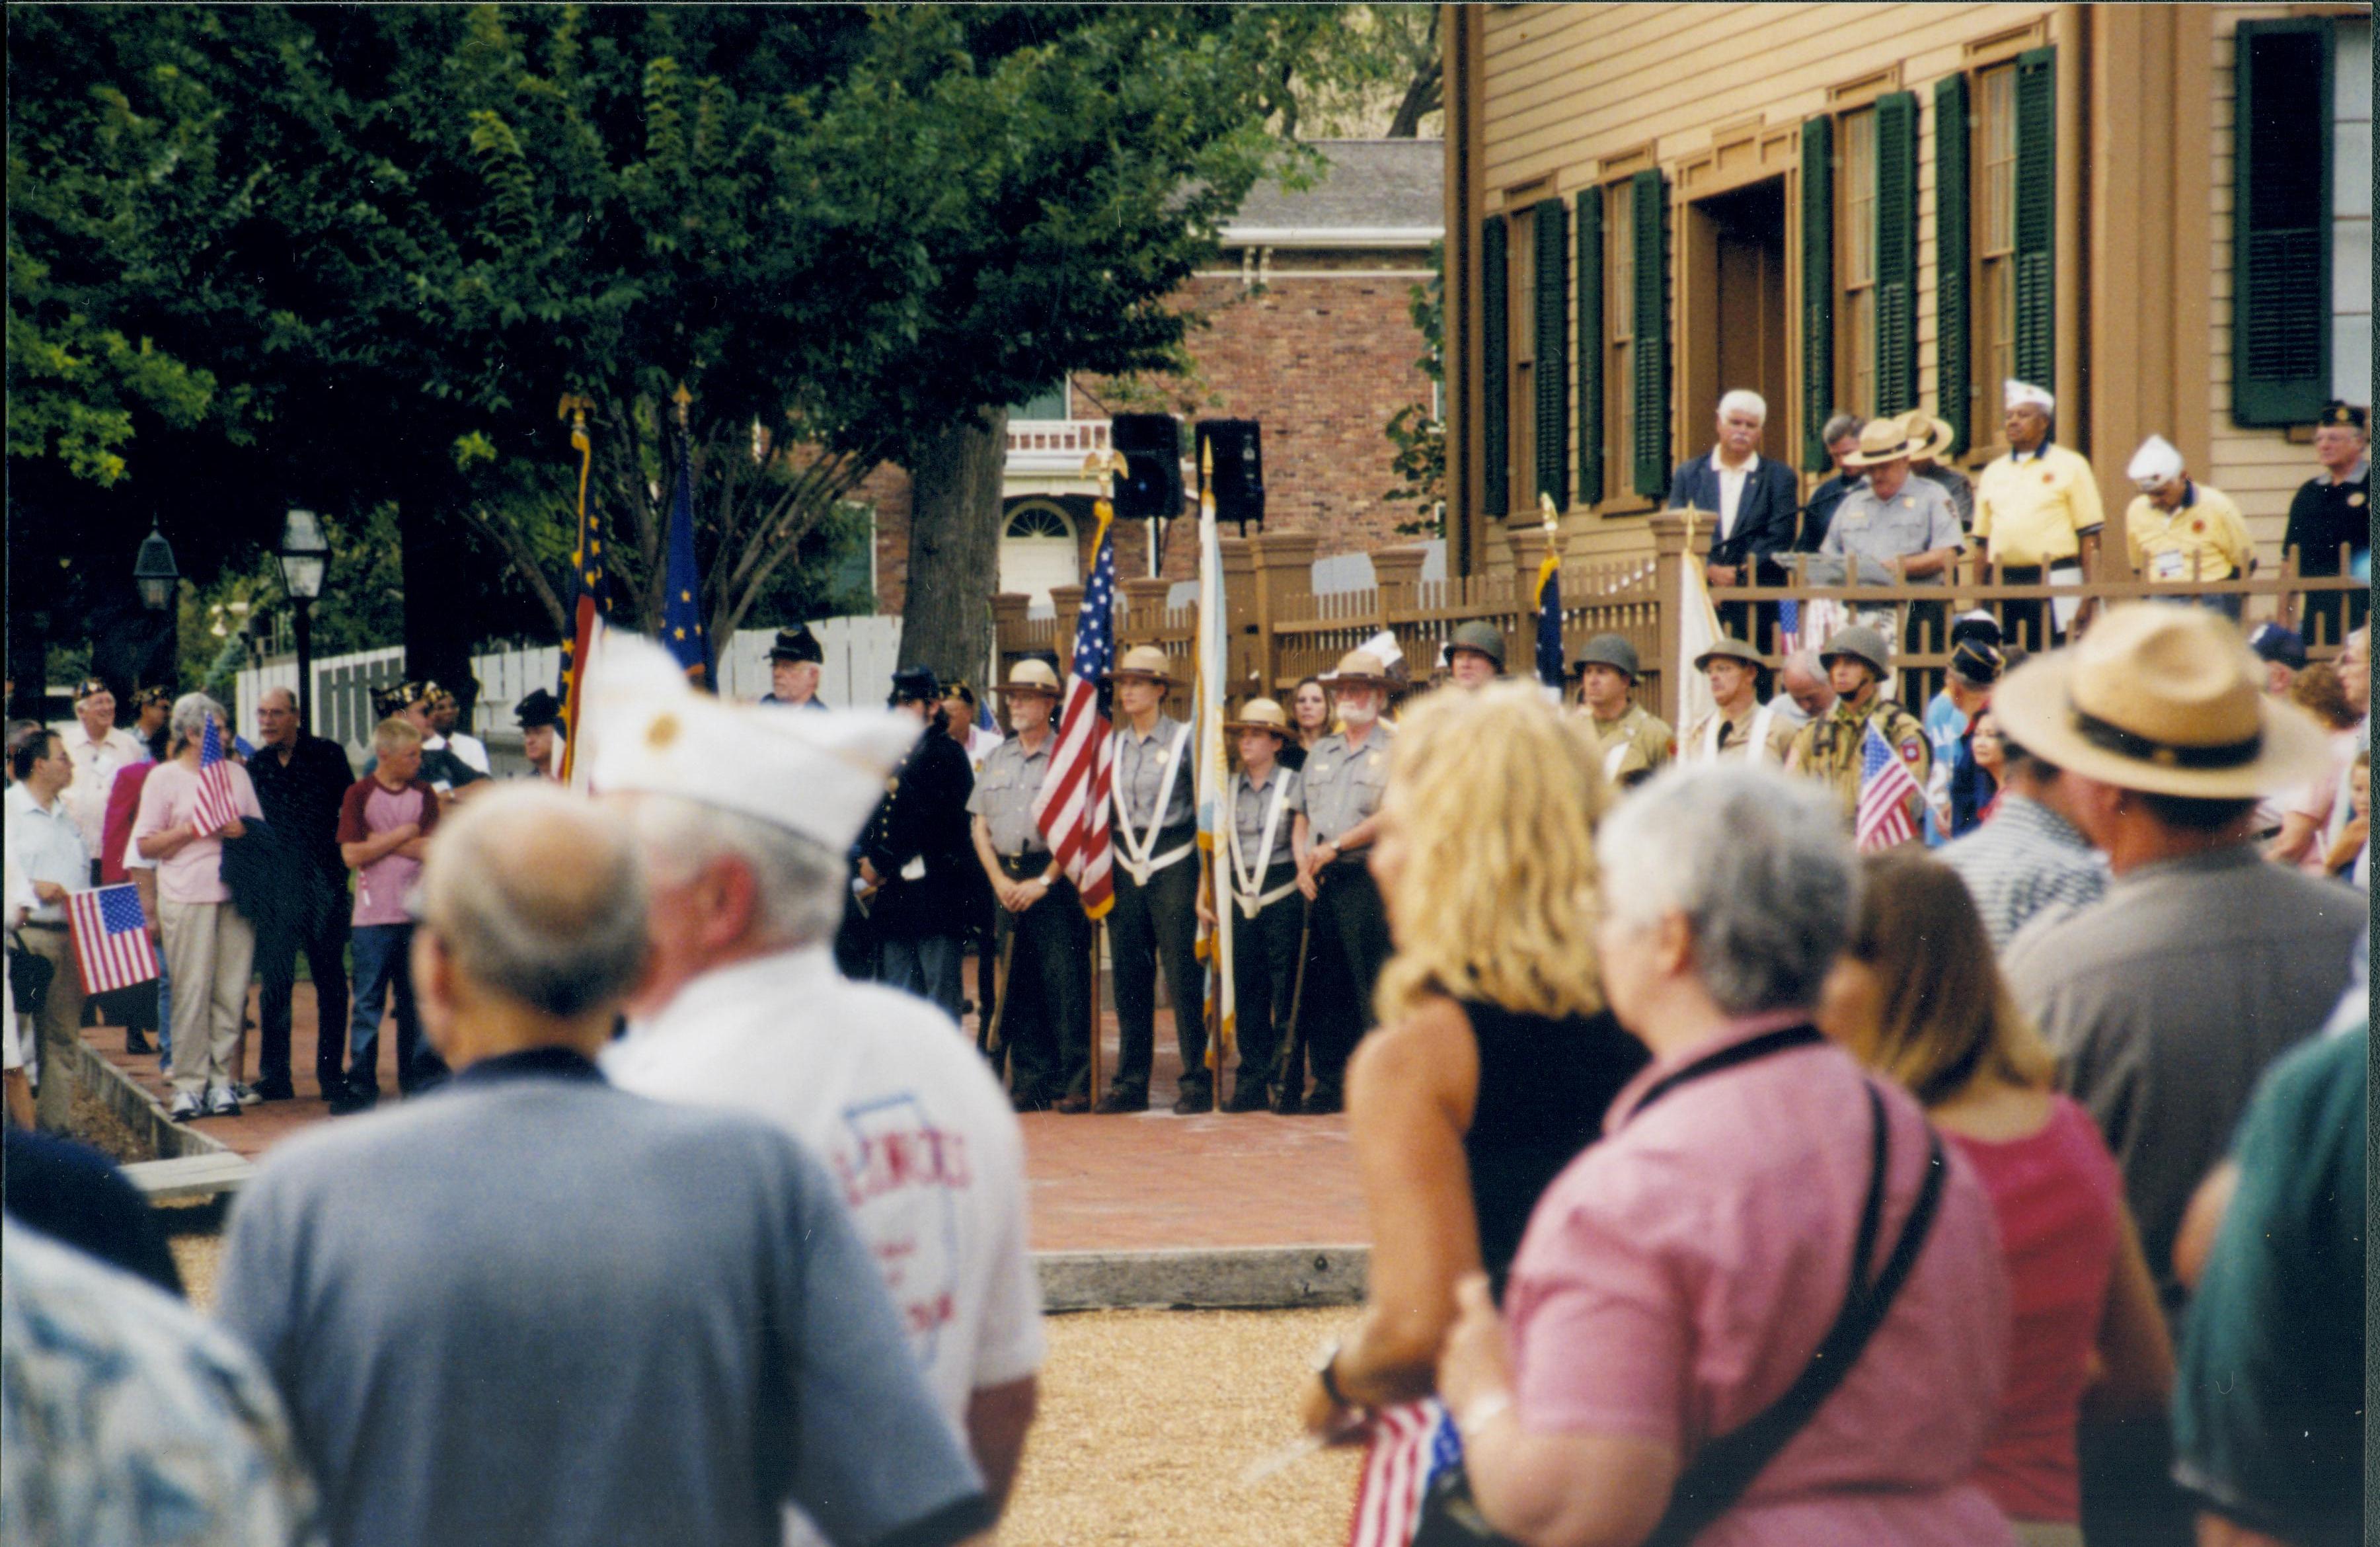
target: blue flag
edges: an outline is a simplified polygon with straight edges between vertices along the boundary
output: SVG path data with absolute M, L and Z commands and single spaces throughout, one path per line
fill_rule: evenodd
M 1537 583 L 1537 610 L 1535 654 L 1539 681 L 1558 697 L 1563 689 L 1565 664 L 1563 657 L 1562 614 L 1559 578 L 1559 554 L 1551 546 L 1541 564 Z
M 665 602 L 662 630 L 662 642 L 690 676 L 698 683 L 710 677 L 709 644 L 700 620 L 699 584 L 693 541 L 690 449 L 682 446 L 668 533 L 665 578 Z

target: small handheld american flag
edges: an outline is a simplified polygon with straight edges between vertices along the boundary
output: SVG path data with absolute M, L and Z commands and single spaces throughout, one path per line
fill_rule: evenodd
M 1920 787 L 1905 763 L 1870 720 L 1862 741 L 1862 774 L 1855 821 L 1856 848 L 1863 853 L 1882 850 L 1911 840 L 1915 833 L 1909 816 L 1909 799 L 1923 797 Z
M 222 830 L 238 819 L 237 804 L 230 785 L 230 764 L 225 758 L 219 726 L 211 714 L 207 719 L 201 743 L 200 774 L 192 821 L 197 835 L 203 838 Z
M 135 884 L 124 883 L 68 893 L 67 911 L 75 954 L 86 994 L 98 994 L 152 981 L 158 976 L 157 956 L 147 932 L 145 917 Z

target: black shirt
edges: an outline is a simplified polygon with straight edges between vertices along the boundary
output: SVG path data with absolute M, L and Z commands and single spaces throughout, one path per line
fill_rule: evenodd
M 276 748 L 261 747 L 246 765 L 262 814 L 288 855 L 303 857 L 322 870 L 345 873 L 335 836 L 342 799 L 356 777 L 342 749 L 328 738 L 300 733 L 285 767 Z
M 881 886 L 870 920 L 888 938 L 915 940 L 958 933 L 967 925 L 970 898 L 968 873 L 981 873 L 973 851 L 971 822 L 965 809 L 974 786 L 974 771 L 964 749 L 941 731 L 929 730 L 899 767 L 861 842 L 860 852 L 875 868 Z M 923 860 L 924 875 L 912 879 L 900 873 L 916 860 Z
M 2334 576 L 2340 573 L 2339 550 L 2343 544 L 2358 554 L 2368 551 L 2370 543 L 2369 461 L 2365 461 L 2358 477 L 2329 483 L 2318 478 L 2302 484 L 2290 503 L 2284 540 L 2285 546 L 2299 549 L 2299 574 L 2309 576 Z

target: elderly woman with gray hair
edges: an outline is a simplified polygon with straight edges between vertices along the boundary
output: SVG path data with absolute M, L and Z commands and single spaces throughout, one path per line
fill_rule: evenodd
M 1905 1092 L 1870 1078 L 1810 1024 L 1821 985 L 1851 930 L 1861 878 L 1825 796 L 1755 768 L 1703 765 L 1666 772 L 1613 810 L 1597 837 L 1603 906 L 1597 943 L 1609 1005 L 1654 1058 L 1612 1105 L 1604 1139 L 1575 1160 L 1539 1200 L 1513 1265 L 1500 1319 L 1475 1276 L 1441 1362 L 1439 1385 L 1463 1432 L 1469 1487 L 1488 1525 L 1531 1546 L 1649 1542 L 1712 1547 L 1876 1541 L 1968 1546 L 2012 1541 L 2009 1525 L 1971 1476 L 1994 1425 L 2007 1354 L 2009 1303 L 1986 1196 Z
M 176 1120 L 238 1114 L 237 1066 L 255 941 L 253 927 L 235 907 L 220 871 L 224 839 L 245 836 L 245 819 L 261 819 L 261 807 L 245 768 L 227 759 L 221 765 L 236 816 L 224 824 L 200 813 L 201 761 L 206 726 L 213 721 L 227 754 L 231 734 L 224 709 L 202 693 L 189 693 L 174 701 L 169 721 L 170 756 L 144 782 L 130 840 L 141 857 L 155 862 L 164 961 L 173 982 L 171 1082 L 176 1091 L 168 1114 Z

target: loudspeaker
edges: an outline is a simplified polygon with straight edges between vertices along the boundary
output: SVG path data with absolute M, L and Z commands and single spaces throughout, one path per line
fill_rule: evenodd
M 1169 414 L 1118 414 L 1111 420 L 1111 448 L 1125 459 L 1126 470 L 1118 482 L 1114 502 L 1114 514 L 1121 518 L 1175 518 L 1183 514 L 1184 492 L 1180 463 L 1179 422 Z
M 1230 419 L 1200 420 L 1196 428 L 1201 469 L 1208 468 L 1211 447 L 1211 481 L 1205 489 L 1213 495 L 1218 520 L 1238 522 L 1243 535 L 1251 520 L 1261 530 L 1264 518 L 1265 494 L 1261 457 L 1261 432 L 1259 420 Z

